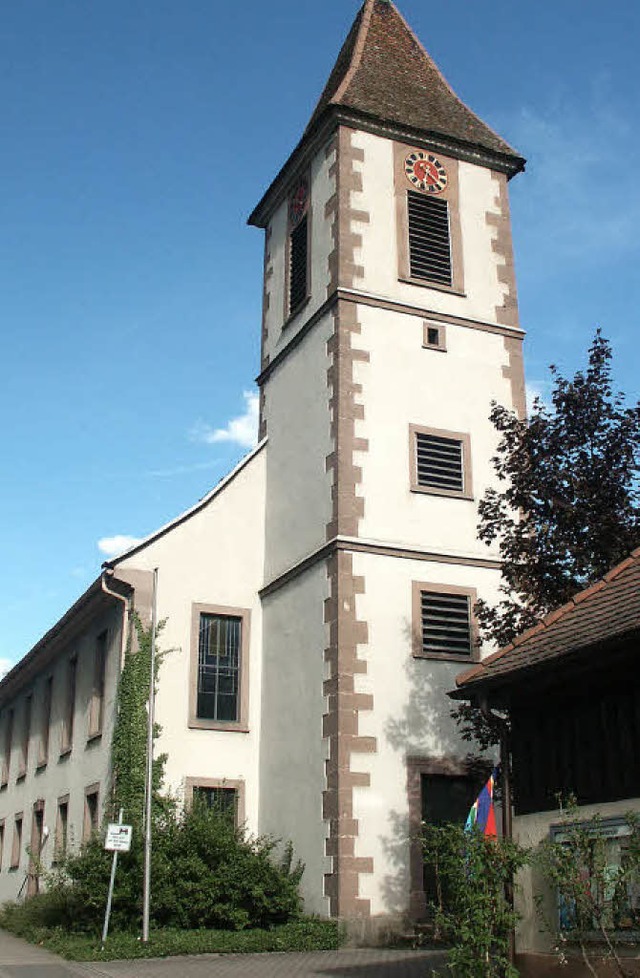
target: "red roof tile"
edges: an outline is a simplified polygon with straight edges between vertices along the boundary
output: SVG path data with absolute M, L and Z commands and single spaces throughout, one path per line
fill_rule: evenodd
M 381 120 L 410 128 L 441 135 L 512 157 L 521 164 L 520 156 L 456 96 L 433 61 L 393 4 L 387 0 L 366 0 L 359 12 L 345 41 L 307 128 L 307 134 L 331 106 L 342 106 Z

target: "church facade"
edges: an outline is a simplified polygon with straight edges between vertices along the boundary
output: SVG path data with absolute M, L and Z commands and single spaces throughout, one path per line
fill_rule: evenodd
M 525 162 L 458 99 L 392 2 L 365 0 L 302 138 L 249 218 L 265 234 L 259 446 L 201 502 L 115 561 L 0 685 L 0 747 L 4 764 L 0 797 L 0 899 L 13 896 L 25 878 L 31 890 L 37 885 L 22 849 L 27 841 L 42 849 L 45 866 L 58 845 L 95 827 L 109 791 L 109 745 L 117 682 L 133 609 L 148 618 L 156 568 L 158 617 L 167 620 L 160 644 L 172 650 L 163 661 L 157 704 L 168 786 L 188 799 L 196 792 L 231 805 L 250 831 L 291 839 L 306 867 L 302 885 L 307 911 L 358 922 L 364 931 L 422 911 L 424 902 L 421 856 L 414 838 L 423 816 L 449 814 L 475 790 L 446 696 L 463 664 L 479 657 L 472 610 L 476 597 L 497 598 L 499 558 L 476 539 L 477 505 L 491 481 L 496 435 L 487 417 L 493 400 L 524 413 L 523 334 L 518 321 L 507 185 Z

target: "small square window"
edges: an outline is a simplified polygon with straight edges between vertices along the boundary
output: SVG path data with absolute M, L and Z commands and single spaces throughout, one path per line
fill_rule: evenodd
M 442 352 L 446 352 L 446 328 L 444 324 L 435 324 L 431 322 L 425 321 L 423 325 L 423 347 L 429 349 L 437 350 Z

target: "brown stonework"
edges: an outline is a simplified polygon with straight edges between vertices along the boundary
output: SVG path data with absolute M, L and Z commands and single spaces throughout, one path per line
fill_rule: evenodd
M 362 235 L 353 231 L 352 222 L 368 223 L 369 217 L 368 212 L 351 208 L 351 193 L 362 191 L 362 174 L 354 169 L 354 162 L 364 162 L 364 151 L 352 146 L 352 130 L 340 125 L 330 149 L 335 152 L 335 159 L 329 169 L 329 176 L 335 180 L 335 193 L 330 197 L 325 206 L 325 219 L 332 220 L 331 229 L 333 248 L 328 258 L 329 281 L 327 288 L 327 296 L 331 296 L 338 287 L 352 288 L 356 279 L 363 277 L 363 268 L 355 262 L 355 250 L 362 246 Z
M 519 323 L 515 274 L 511 230 L 510 213 L 506 175 L 493 171 L 492 178 L 496 186 L 495 210 L 487 211 L 486 216 L 487 225 L 497 230 L 492 242 L 492 251 L 504 261 L 498 267 L 498 282 L 506 286 L 503 302 L 496 307 L 496 319 L 499 323 L 513 327 L 518 327 Z
M 268 338 L 269 331 L 268 326 L 271 298 L 270 285 L 274 272 L 271 251 L 271 245 L 272 229 L 270 224 L 265 230 L 263 277 L 262 329 L 261 334 L 261 372 L 267 368 L 270 362 L 270 356 L 267 352 Z M 267 435 L 267 423 L 265 411 L 265 400 L 264 389 L 261 385 L 260 390 L 259 415 L 259 441 Z
M 520 419 L 524 419 L 526 415 L 526 396 L 522 341 L 518 338 L 505 336 L 504 344 L 508 357 L 508 364 L 502 367 L 503 376 L 511 382 L 512 404 L 513 408 Z
M 327 560 L 327 571 L 331 595 L 325 602 L 325 621 L 330 635 L 324 658 L 329 667 L 329 677 L 324 683 L 327 711 L 323 718 L 323 735 L 329 742 L 329 755 L 326 764 L 326 789 L 323 796 L 323 816 L 329 823 L 329 835 L 326 841 L 326 855 L 332 859 L 332 872 L 325 875 L 325 895 L 329 896 L 331 916 L 347 919 L 370 916 L 370 903 L 359 896 L 359 874 L 373 872 L 373 858 L 355 856 L 358 821 L 353 817 L 353 788 L 369 787 L 370 774 L 352 769 L 354 755 L 377 751 L 376 738 L 359 736 L 358 725 L 360 711 L 373 709 L 373 696 L 356 692 L 354 676 L 367 672 L 366 660 L 358 658 L 358 647 L 368 642 L 368 623 L 358 620 L 356 612 L 356 595 L 364 592 L 364 578 L 353 576 L 353 559 L 350 553 L 336 551 Z
M 334 451 L 325 459 L 326 471 L 333 471 L 332 500 L 332 518 L 326 529 L 326 539 L 330 540 L 339 534 L 354 537 L 358 536 L 359 523 L 364 514 L 364 499 L 356 494 L 362 477 L 361 469 L 354 462 L 354 452 L 368 450 L 368 440 L 355 437 L 355 422 L 364 418 L 364 407 L 356 398 L 361 392 L 361 386 L 355 383 L 353 366 L 356 361 L 369 362 L 369 352 L 353 347 L 353 337 L 360 333 L 361 328 L 357 318 L 357 305 L 339 302 L 332 311 L 334 319 L 334 331 L 326 346 L 331 362 L 327 375 L 330 397 L 329 404 L 331 417 L 330 430 Z

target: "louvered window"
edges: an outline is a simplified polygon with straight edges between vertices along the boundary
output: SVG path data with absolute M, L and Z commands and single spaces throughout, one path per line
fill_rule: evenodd
M 291 314 L 306 300 L 308 292 L 307 287 L 307 254 L 308 244 L 307 240 L 308 226 L 306 214 L 291 232 L 290 239 L 290 264 L 289 295 L 289 306 Z
M 452 286 L 452 269 L 448 202 L 440 198 L 429 196 L 410 190 L 408 194 L 409 261 L 411 277 L 449 286 Z
M 464 451 L 462 441 L 433 434 L 417 431 L 416 436 L 416 456 L 417 486 L 433 488 L 444 493 L 460 494 L 464 492 Z
M 467 594 L 445 593 L 430 591 L 421 591 L 422 655 L 471 656 L 472 646 L 470 611 L 470 599 Z

